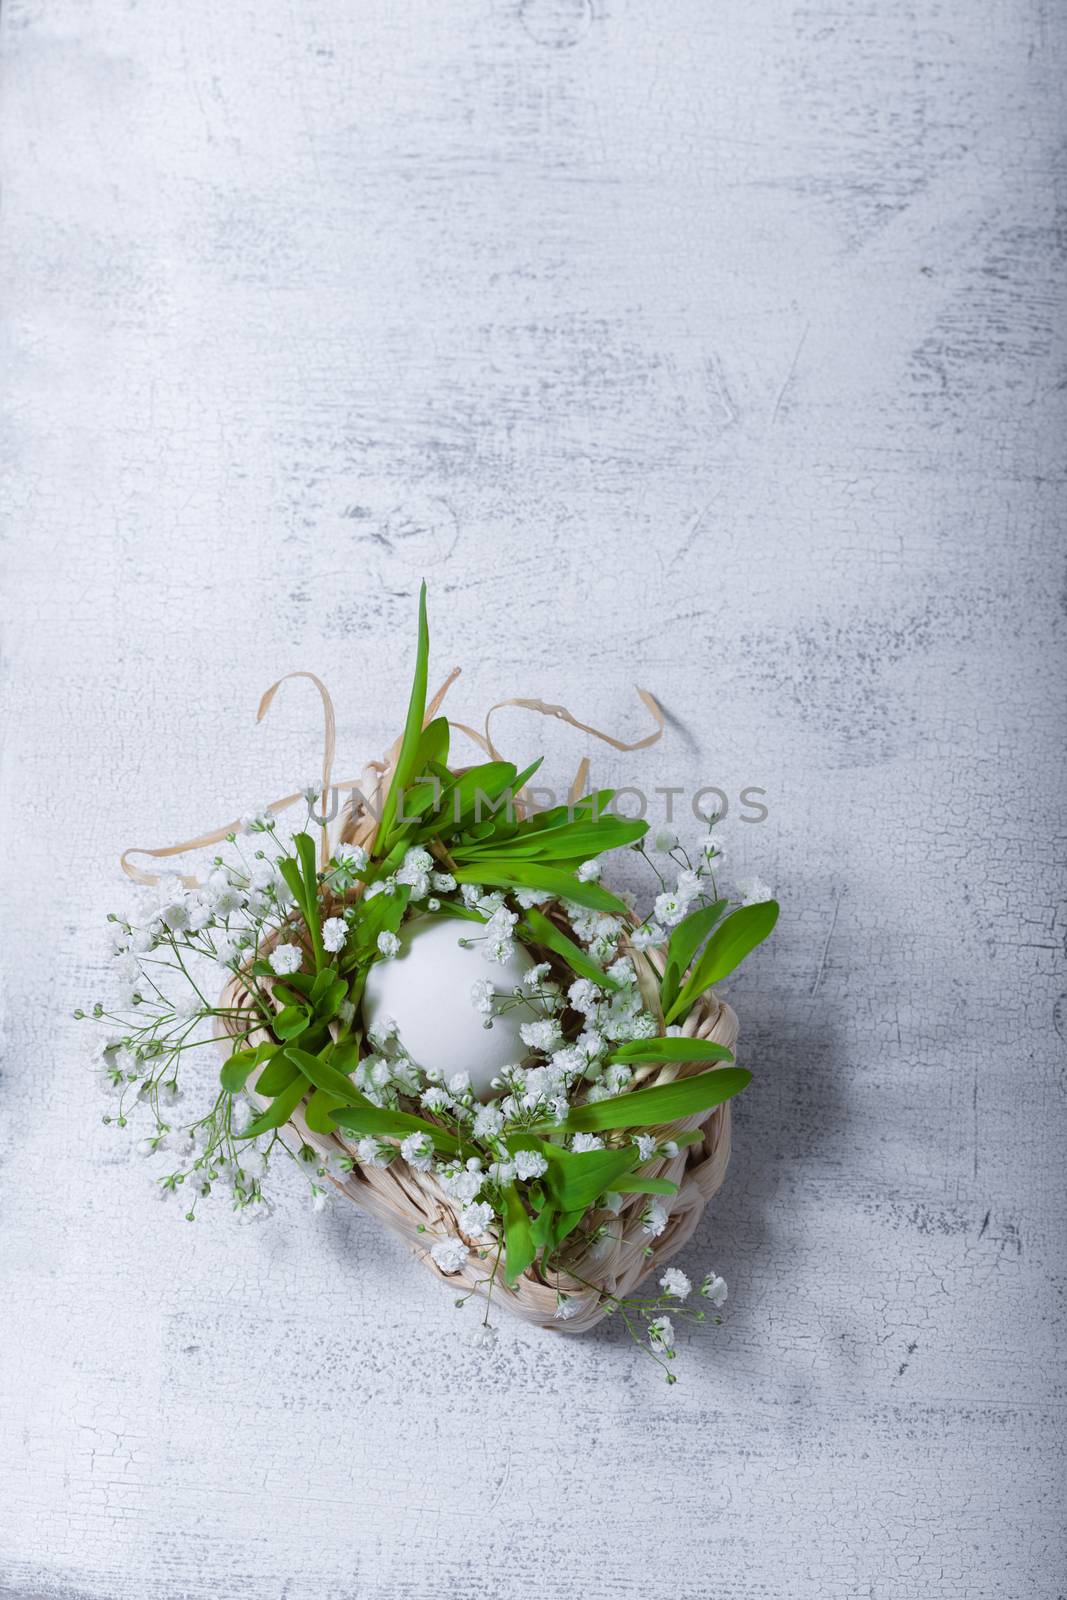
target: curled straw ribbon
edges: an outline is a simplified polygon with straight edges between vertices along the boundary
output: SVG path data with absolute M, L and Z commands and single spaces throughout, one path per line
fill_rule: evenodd
M 524 708 L 561 721 L 624 753 L 652 746 L 662 736 L 664 717 L 652 694 L 638 687 L 636 692 L 657 724 L 653 732 L 629 744 L 578 720 L 567 708 L 536 699 L 514 698 L 495 704 L 486 715 L 483 734 L 463 723 L 449 719 L 452 728 L 467 735 L 491 760 L 501 759 L 490 734 L 490 720 L 497 711 L 510 707 Z M 240 829 L 240 818 L 228 824 L 167 848 L 129 847 L 119 859 L 123 871 L 132 881 L 149 886 L 159 882 L 160 875 L 145 871 L 128 860 L 134 854 L 160 860 L 219 843 Z M 324 683 L 315 673 L 299 670 L 285 675 L 268 688 L 261 698 L 255 721 L 262 721 L 282 683 L 294 678 L 306 678 L 316 686 L 322 701 L 324 716 L 324 738 L 322 768 L 322 795 L 329 794 L 336 741 L 336 720 L 332 699 Z M 366 770 L 376 773 L 376 786 L 382 786 L 398 757 L 401 739 L 396 740 L 385 762 L 371 761 Z M 424 725 L 433 719 L 461 669 L 454 668 L 426 707 Z M 589 757 L 583 757 L 569 792 L 570 804 L 581 797 L 589 776 Z M 286 809 L 304 796 L 301 790 L 272 802 L 269 808 L 274 814 Z M 364 778 L 334 783 L 333 788 L 339 791 L 360 790 Z M 320 845 L 321 865 L 325 869 L 329 859 L 329 839 L 324 827 Z M 181 882 L 188 888 L 198 887 L 200 881 L 195 875 L 181 874 Z

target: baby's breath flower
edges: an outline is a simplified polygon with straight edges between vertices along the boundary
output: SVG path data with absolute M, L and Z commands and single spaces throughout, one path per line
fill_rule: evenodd
M 558 1293 L 554 1317 L 559 1320 L 570 1320 L 580 1312 L 581 1306 L 579 1302 L 564 1294 Z
M 437 1241 L 431 1246 L 430 1255 L 437 1266 L 444 1274 L 455 1274 L 466 1264 L 469 1254 L 468 1246 L 458 1237 L 451 1236 Z
M 667 1296 L 683 1301 L 689 1296 L 692 1288 L 691 1281 L 684 1272 L 676 1268 L 668 1268 L 665 1272 L 660 1281 L 661 1286 Z
M 475 1202 L 464 1207 L 459 1213 L 458 1222 L 460 1229 L 466 1234 L 473 1237 L 485 1237 L 493 1220 L 494 1214 L 492 1206 L 486 1202 Z
M 475 1201 L 485 1181 L 485 1175 L 479 1168 L 472 1170 L 465 1168 L 443 1172 L 440 1176 L 442 1188 L 452 1198 L 469 1207 Z
M 377 940 L 377 948 L 383 957 L 387 959 L 397 956 L 400 945 L 397 935 L 386 930 L 379 933 Z
M 303 953 L 298 945 L 291 943 L 283 943 L 276 946 L 269 956 L 269 964 L 277 975 L 289 975 L 298 971 L 302 965 Z
M 275 825 L 275 819 L 270 809 L 265 807 L 241 818 L 240 825 L 240 830 L 244 835 L 269 831 Z
M 664 1316 L 651 1320 L 648 1325 L 649 1342 L 653 1349 L 669 1353 L 673 1353 L 674 1330 L 670 1318 Z
M 657 1237 L 662 1234 L 667 1224 L 669 1215 L 666 1209 L 660 1201 L 656 1200 L 651 1203 L 644 1213 L 642 1219 L 644 1232 L 651 1237 Z
M 580 882 L 591 882 L 599 880 L 601 873 L 601 866 L 599 860 L 592 859 L 580 864 L 576 876 Z
M 669 928 L 677 924 L 685 916 L 687 909 L 687 902 L 674 894 L 666 892 L 659 894 L 654 903 L 654 914 L 657 921 L 664 926 Z
M 552 898 L 551 892 L 539 890 L 522 888 L 514 891 L 514 898 L 524 910 L 543 905 Z
M 522 1180 L 532 1180 L 541 1176 L 547 1171 L 548 1163 L 546 1159 L 540 1152 L 527 1150 L 520 1150 L 515 1152 L 514 1157 L 516 1176 Z
M 342 891 L 353 886 L 359 880 L 359 876 L 368 866 L 368 857 L 366 851 L 360 846 L 349 843 L 339 843 L 333 853 L 328 879 L 331 887 Z
M 604 1140 L 597 1135 L 586 1133 L 575 1133 L 571 1141 L 571 1149 L 576 1153 L 585 1153 L 604 1149 Z
M 471 1003 L 474 1009 L 486 1016 L 490 1016 L 493 1010 L 494 988 L 490 980 L 482 978 L 477 980 L 471 985 L 470 994 Z
M 411 1167 L 421 1171 L 429 1170 L 433 1162 L 434 1148 L 432 1138 L 427 1134 L 415 1133 L 402 1140 L 400 1147 L 401 1156 Z
M 533 1022 L 520 1024 L 520 1035 L 524 1043 L 532 1049 L 548 1052 L 555 1050 L 562 1042 L 562 1033 L 559 1023 L 554 1019 L 543 1019 Z
M 492 913 L 485 927 L 485 936 L 482 948 L 483 954 L 486 959 L 498 964 L 505 964 L 514 956 L 515 948 L 513 937 L 513 930 L 518 920 L 517 915 L 502 905 Z
M 328 952 L 334 953 L 340 951 L 346 942 L 348 931 L 347 925 L 344 919 L 340 917 L 332 917 L 325 920 L 322 926 L 323 945 Z
M 492 1138 L 499 1134 L 504 1125 L 504 1114 L 494 1105 L 483 1105 L 475 1114 L 472 1131 L 475 1138 L 483 1140 Z
M 572 1009 L 586 1015 L 592 1012 L 602 997 L 602 992 L 590 979 L 580 978 L 570 985 L 568 992 L 568 1000 Z
M 393 1154 L 393 1147 L 384 1144 L 372 1137 L 364 1137 L 359 1139 L 356 1146 L 357 1159 L 361 1164 L 376 1167 L 387 1167 Z
M 368 1030 L 368 1035 L 377 1048 L 382 1048 L 397 1036 L 398 1025 L 394 1017 L 387 1014 L 382 1014 L 376 1018 Z
M 699 1292 L 702 1296 L 710 1300 L 718 1309 L 724 1304 L 728 1295 L 727 1285 L 724 1279 L 712 1272 L 705 1277 Z

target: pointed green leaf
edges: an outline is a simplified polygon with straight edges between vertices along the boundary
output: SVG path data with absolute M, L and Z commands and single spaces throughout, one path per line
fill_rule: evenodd
M 734 971 L 751 951 L 768 937 L 775 926 L 780 909 L 776 901 L 769 900 L 740 908 L 727 917 L 711 936 L 701 956 L 666 1017 L 668 1023 L 686 1011 L 701 994 Z
M 316 1088 L 311 1094 L 304 1109 L 304 1117 L 308 1126 L 312 1131 L 324 1134 L 332 1134 L 337 1132 L 329 1114 L 342 1104 L 341 1100 L 324 1090 Z
M 242 1089 L 248 1077 L 253 1070 L 270 1059 L 278 1048 L 273 1042 L 266 1042 L 250 1049 L 241 1049 L 232 1054 L 223 1065 L 220 1072 L 220 1081 L 222 1088 L 232 1093 L 237 1093 Z
M 530 1219 L 516 1187 L 513 1182 L 504 1190 L 504 1225 L 506 1248 L 506 1281 L 512 1285 L 534 1259 L 536 1252 Z
M 270 1098 L 283 1092 L 301 1076 L 298 1070 L 280 1048 L 264 1068 L 255 1085 L 255 1092 L 266 1098 Z
M 579 977 L 584 977 L 607 991 L 615 990 L 620 986 L 604 972 L 585 951 L 563 933 L 542 913 L 535 908 L 531 908 L 526 912 L 525 924 L 535 942 L 559 955 Z
M 275 1097 L 270 1106 L 248 1126 L 239 1137 L 246 1139 L 256 1137 L 261 1133 L 278 1127 L 287 1122 L 297 1108 L 309 1086 L 301 1075 L 297 1074 L 295 1081 Z
M 678 1191 L 678 1184 L 664 1179 L 634 1177 L 630 1178 L 623 1177 L 614 1184 L 614 1192 L 621 1194 L 636 1193 L 662 1195 L 675 1195 Z
M 284 1041 L 296 1038 L 307 1030 L 310 1018 L 308 1013 L 303 1007 L 287 1006 L 275 1015 L 271 1024 L 272 1030 L 278 1038 Z
M 397 794 L 408 787 L 414 774 L 415 763 L 422 734 L 426 700 L 429 650 L 429 638 L 426 607 L 426 586 L 424 581 L 420 587 L 417 652 L 407 716 L 399 754 L 390 787 L 384 803 L 377 836 L 378 842 L 376 849 L 379 855 L 388 844 L 396 813 Z
M 328 1060 L 290 1045 L 285 1052 L 288 1058 L 314 1086 L 334 1095 L 344 1104 L 359 1104 L 365 1098 L 350 1080 Z
M 626 1093 L 600 1101 L 572 1108 L 562 1124 L 546 1122 L 533 1125 L 532 1132 L 591 1132 L 638 1127 L 657 1127 L 710 1109 L 743 1090 L 752 1079 L 746 1068 L 724 1067 L 648 1088 Z
M 402 1138 L 413 1132 L 430 1134 L 436 1148 L 444 1153 L 455 1155 L 459 1153 L 460 1147 L 458 1140 L 446 1130 L 414 1115 L 376 1106 L 369 1102 L 331 1113 L 331 1120 L 337 1126 L 359 1134 L 380 1135 Z
M 639 1063 L 718 1061 L 733 1062 L 733 1053 L 722 1045 L 709 1040 L 671 1036 L 637 1040 L 614 1046 L 609 1059 L 614 1063 L 634 1064 Z
M 684 973 L 691 963 L 697 951 L 724 913 L 728 904 L 727 899 L 719 899 L 710 905 L 701 907 L 688 914 L 673 930 L 668 945 L 668 960 L 676 963 L 680 973 Z
M 525 862 L 510 863 L 504 859 L 487 859 L 479 861 L 476 867 L 457 870 L 455 875 L 459 883 L 477 883 L 492 887 L 512 888 L 521 887 L 546 891 L 555 897 L 614 915 L 626 915 L 626 905 L 597 884 L 581 882 L 575 877 L 562 871 L 538 864 Z
M 639 1151 L 635 1145 L 579 1153 L 562 1149 L 557 1145 L 523 1134 L 516 1134 L 505 1139 L 509 1151 L 526 1148 L 538 1150 L 548 1160 L 548 1168 L 541 1181 L 556 1208 L 562 1211 L 585 1210 L 603 1193 L 615 1188 L 615 1180 L 639 1162 Z
M 318 887 L 315 845 L 310 835 L 303 831 L 294 835 L 294 843 L 296 847 L 304 884 L 306 899 L 306 904 L 309 908 L 317 902 Z

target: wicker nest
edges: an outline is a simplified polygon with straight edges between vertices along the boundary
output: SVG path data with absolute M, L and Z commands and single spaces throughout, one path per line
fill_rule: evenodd
M 730 1155 L 731 1112 L 729 1103 L 662 1127 L 661 1142 L 680 1132 L 701 1131 L 702 1138 L 681 1148 L 677 1156 L 643 1164 L 639 1175 L 677 1183 L 677 1194 L 661 1198 L 669 1219 L 660 1235 L 651 1239 L 641 1221 L 649 1200 L 640 1194 L 624 1195 L 618 1214 L 593 1208 L 560 1254 L 560 1271 L 544 1269 L 537 1260 L 509 1287 L 502 1259 L 493 1244 L 467 1238 L 458 1227 L 457 1207 L 431 1174 L 412 1168 L 398 1156 L 385 1168 L 357 1165 L 345 1177 L 330 1177 L 336 1187 L 401 1238 L 432 1273 L 453 1290 L 492 1293 L 494 1303 L 539 1326 L 582 1333 L 607 1316 L 611 1300 L 629 1295 L 644 1278 L 664 1266 L 691 1238 L 705 1207 L 723 1182 Z M 369 763 L 357 791 L 359 804 L 346 818 L 339 838 L 372 849 L 380 808 L 397 756 L 399 740 L 383 761 Z M 733 1051 L 739 1027 L 734 1010 L 708 993 L 692 1008 L 681 1030 L 687 1036 L 711 1040 Z M 658 986 L 665 958 L 636 950 L 622 941 L 635 966 L 645 1002 L 662 1026 Z M 288 1124 L 299 1141 L 327 1155 L 347 1155 L 355 1162 L 354 1138 L 311 1130 L 299 1109 Z M 220 1004 L 231 1009 L 224 1022 L 228 1034 L 241 1035 L 247 1027 L 251 1009 L 246 985 L 236 977 L 226 985 Z M 461 1272 L 444 1275 L 430 1256 L 431 1245 L 449 1235 L 466 1239 L 471 1251 Z M 644 1088 L 708 1068 L 705 1062 L 638 1067 L 632 1084 Z M 635 749 L 658 738 L 658 732 L 629 746 L 579 722 L 564 708 L 526 700 L 507 702 L 557 717 L 621 749 Z M 325 687 L 316 679 L 327 712 L 327 744 L 323 788 L 328 788 L 333 748 L 333 711 Z M 279 929 L 258 947 L 262 957 L 284 938 L 303 943 L 302 927 Z M 490 757 L 498 756 L 487 731 L 485 737 L 457 723 Z M 580 1308 L 565 1321 L 555 1317 L 560 1292 Z M 426 720 L 434 715 L 456 673 L 452 673 L 427 709 Z M 565 928 L 568 920 L 561 905 L 541 907 Z M 582 762 L 571 797 L 581 794 L 589 763 Z M 268 1039 L 262 1027 L 246 1039 L 250 1046 Z M 652 698 L 638 691 L 661 725 L 663 720 Z M 359 889 L 336 902 L 338 913 L 358 895 Z M 538 956 L 558 968 L 558 958 L 549 950 Z M 278 684 L 264 695 L 260 716 L 269 704 Z M 580 1236 L 595 1231 L 598 1237 L 590 1245 Z M 251 1100 L 261 1108 L 268 1103 L 249 1091 Z
M 663 1231 L 651 1241 L 642 1221 L 648 1198 L 638 1194 L 624 1195 L 619 1213 L 592 1209 L 578 1231 L 600 1232 L 592 1246 L 575 1239 L 563 1249 L 561 1270 L 545 1270 L 537 1260 L 509 1287 L 495 1248 L 461 1234 L 455 1205 L 431 1173 L 413 1169 L 398 1156 L 385 1168 L 357 1165 L 346 1176 L 330 1178 L 337 1188 L 402 1239 L 430 1271 L 452 1289 L 492 1292 L 494 1302 L 533 1324 L 578 1333 L 593 1327 L 607 1314 L 610 1299 L 628 1296 L 645 1276 L 662 1267 L 689 1241 L 709 1200 L 723 1183 L 730 1153 L 730 1104 L 726 1102 L 706 1113 L 671 1123 L 659 1131 L 663 1141 L 682 1131 L 701 1130 L 702 1139 L 682 1148 L 674 1158 L 661 1157 L 642 1166 L 641 1176 L 666 1179 L 679 1185 L 677 1194 L 661 1199 L 669 1218 Z M 737 1017 L 729 1006 L 707 996 L 692 1009 L 682 1030 L 686 1036 L 711 1040 L 733 1050 L 737 1034 Z M 288 1125 L 299 1141 L 326 1155 L 346 1155 L 355 1160 L 354 1140 L 343 1133 L 323 1134 L 310 1129 L 299 1109 Z M 434 1263 L 429 1250 L 437 1240 L 450 1236 L 466 1238 L 471 1250 L 462 1271 L 445 1276 Z M 236 978 L 226 986 L 220 1005 L 234 1010 L 224 1018 L 227 1033 L 242 1034 L 252 1011 L 245 986 Z M 643 1087 L 707 1068 L 704 1063 L 645 1068 L 634 1075 Z M 580 1309 L 566 1321 L 556 1319 L 557 1293 L 567 1295 Z M 300 939 L 299 929 L 279 930 L 259 948 L 263 956 L 283 937 Z M 647 956 L 631 951 L 634 960 L 652 976 Z M 262 1028 L 249 1036 L 249 1046 L 269 1038 Z M 251 1098 L 260 1108 L 269 1103 L 252 1094 Z

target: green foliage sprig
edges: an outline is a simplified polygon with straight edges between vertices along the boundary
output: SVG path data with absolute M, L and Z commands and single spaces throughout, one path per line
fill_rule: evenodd
M 717 891 L 715 876 L 722 853 L 713 829 L 695 867 L 675 840 L 662 845 L 679 874 L 673 890 L 657 866 L 661 890 L 651 917 L 638 924 L 624 899 L 600 883 L 601 856 L 628 847 L 648 860 L 646 823 L 615 815 L 609 788 L 542 812 L 522 803 L 522 791 L 537 770 L 494 759 L 464 769 L 452 764 L 447 719 L 426 720 L 429 635 L 424 584 L 420 593 L 416 658 L 405 726 L 376 829 L 365 847 L 336 842 L 318 869 L 316 789 L 309 787 L 307 823 L 287 838 L 270 812 L 254 814 L 229 838 L 198 889 L 165 879 L 156 900 L 112 920 L 114 959 L 126 991 L 118 1008 L 90 1008 L 111 1029 L 101 1059 L 118 1108 L 105 1119 L 124 1127 L 135 1102 L 155 1119 L 144 1153 L 180 1157 L 158 1180 L 162 1194 L 186 1193 L 191 1219 L 200 1199 L 221 1187 L 242 1213 L 265 1209 L 263 1182 L 273 1153 L 284 1149 L 310 1178 L 315 1206 L 354 1163 L 383 1166 L 398 1160 L 433 1173 L 456 1204 L 465 1239 L 497 1241 L 508 1283 L 539 1262 L 542 1274 L 560 1271 L 594 1241 L 605 1211 L 628 1195 L 647 1195 L 650 1239 L 676 1184 L 641 1169 L 699 1137 L 678 1126 L 735 1096 L 751 1079 L 723 1046 L 683 1035 L 690 1010 L 771 933 L 779 910 L 770 896 L 739 906 Z M 500 1078 L 489 1106 L 480 1105 L 463 1082 L 443 1083 L 407 1056 L 401 1039 L 366 1035 L 360 1008 L 369 970 L 396 953 L 402 924 L 412 915 L 455 918 L 499 962 L 521 941 L 537 961 L 530 989 L 500 994 L 486 978 L 472 998 L 488 1014 L 535 1002 L 540 1021 L 522 1029 L 529 1055 Z M 179 1127 L 172 1117 L 186 1058 L 222 1031 L 233 1041 L 207 1113 Z M 315 1136 L 342 1133 L 356 1145 L 325 1155 L 290 1137 L 297 1108 Z M 469 1248 L 459 1238 L 437 1242 L 439 1265 Z M 209 1000 L 220 967 L 230 982 L 228 1003 Z

